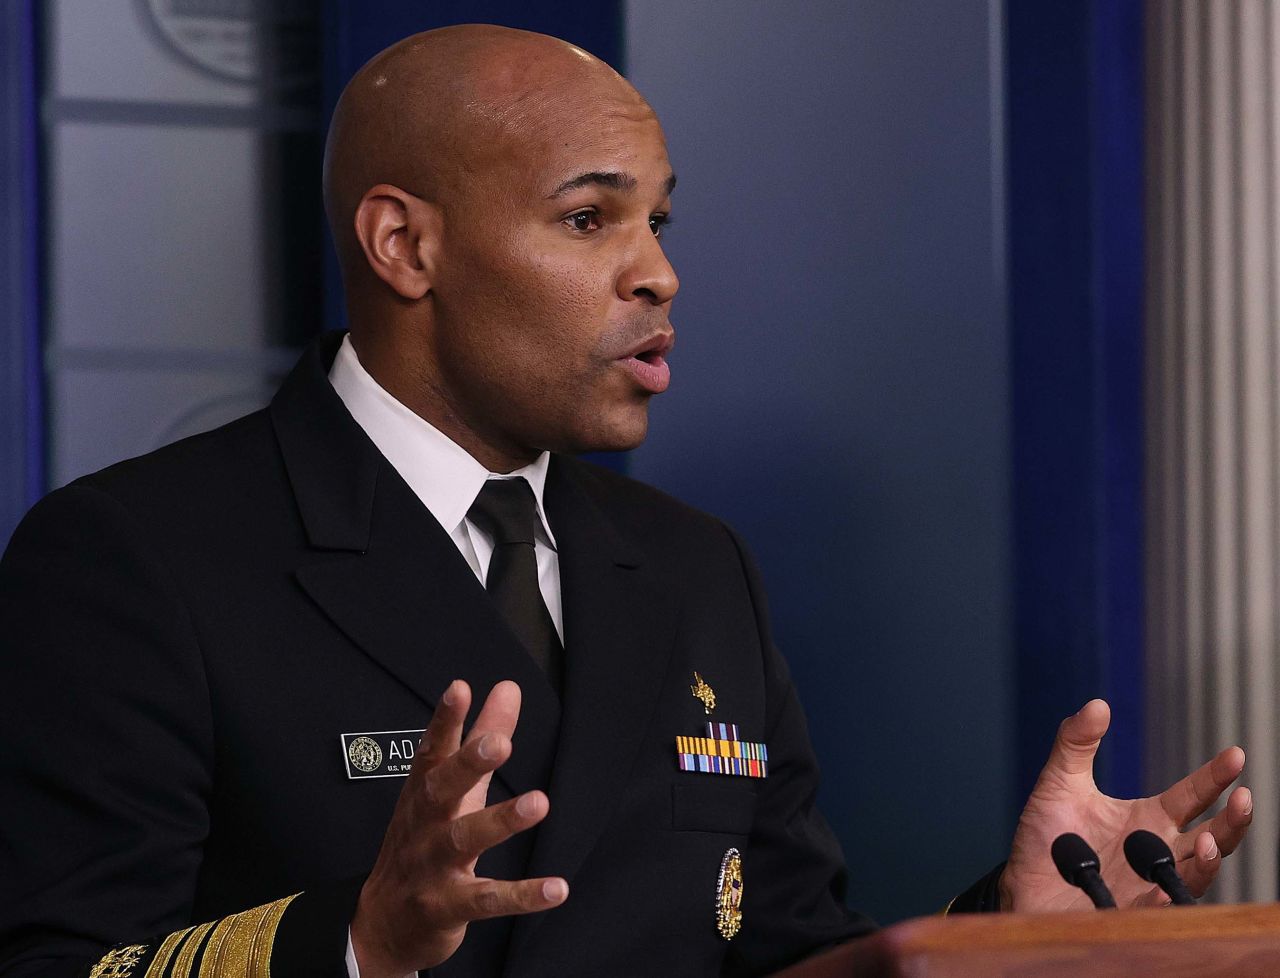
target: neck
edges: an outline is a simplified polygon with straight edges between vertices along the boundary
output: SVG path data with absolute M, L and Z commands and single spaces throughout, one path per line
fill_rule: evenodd
M 372 344 L 352 331 L 351 342 L 362 367 L 384 390 L 467 452 L 490 472 L 505 474 L 530 464 L 538 458 L 540 452 L 513 444 L 499 437 L 486 437 L 475 425 L 468 423 L 431 370 L 419 369 L 412 361 L 379 344 Z

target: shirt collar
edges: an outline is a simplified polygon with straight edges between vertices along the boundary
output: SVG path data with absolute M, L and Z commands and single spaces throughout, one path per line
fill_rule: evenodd
M 389 394 L 361 365 L 348 335 L 344 338 L 329 373 L 329 380 L 350 414 L 444 529 L 451 535 L 462 522 L 487 478 L 525 477 L 534 492 L 539 522 L 552 548 L 556 542 L 546 518 L 543 499 L 550 454 L 544 451 L 531 463 L 510 473 L 491 473 L 459 445 Z

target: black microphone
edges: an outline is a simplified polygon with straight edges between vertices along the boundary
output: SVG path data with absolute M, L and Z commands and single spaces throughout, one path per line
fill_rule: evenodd
M 1095 852 L 1080 836 L 1073 833 L 1063 833 L 1051 845 L 1051 854 L 1055 865 L 1066 882 L 1083 890 L 1098 909 L 1115 909 L 1116 903 L 1099 872 L 1099 861 Z
M 1144 880 L 1155 883 L 1169 896 L 1175 905 L 1195 905 L 1196 901 L 1175 869 L 1173 854 L 1167 844 L 1158 836 L 1148 831 L 1139 829 L 1131 833 L 1126 839 L 1124 845 L 1125 856 L 1133 870 Z

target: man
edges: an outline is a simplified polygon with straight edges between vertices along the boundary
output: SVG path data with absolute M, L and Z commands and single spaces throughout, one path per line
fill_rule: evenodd
M 556 39 L 490 27 L 458 27 L 408 38 L 366 64 L 344 93 L 330 129 L 325 198 L 343 263 L 351 333 L 313 346 L 266 411 L 79 481 L 40 503 L 16 533 L 0 571 L 0 683 L 23 694 L 0 716 L 4 975 L 169 978 L 320 975 L 398 978 L 418 969 L 441 975 L 760 974 L 871 927 L 843 906 L 840 850 L 813 804 L 817 775 L 798 700 L 770 636 L 758 579 L 740 541 L 726 526 L 646 487 L 573 459 L 575 451 L 634 448 L 646 434 L 648 400 L 668 385 L 669 309 L 679 284 L 659 241 L 675 181 L 658 121 L 638 94 L 606 65 Z M 1009 864 L 966 898 L 972 908 L 1055 909 L 1082 904 L 1049 864 L 1048 845 L 1060 831 L 1079 831 L 1100 848 L 1122 902 L 1158 902 L 1155 891 L 1119 870 L 1116 848 L 1130 828 L 1149 827 L 1173 842 L 1192 889 L 1202 891 L 1247 830 L 1252 803 L 1241 788 L 1203 831 L 1182 833 L 1240 773 L 1244 754 L 1232 747 L 1160 797 L 1125 803 L 1100 796 L 1089 772 L 1108 714 L 1097 701 L 1066 722 L 1017 832 Z

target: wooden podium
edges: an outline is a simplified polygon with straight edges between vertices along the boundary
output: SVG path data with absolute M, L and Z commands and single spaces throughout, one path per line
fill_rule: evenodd
M 921 918 L 901 923 L 776 973 L 775 978 L 1038 978 L 1217 978 L 1275 978 L 1280 975 L 1280 904 L 1267 904 L 1088 912 L 1036 915 L 992 914 Z

